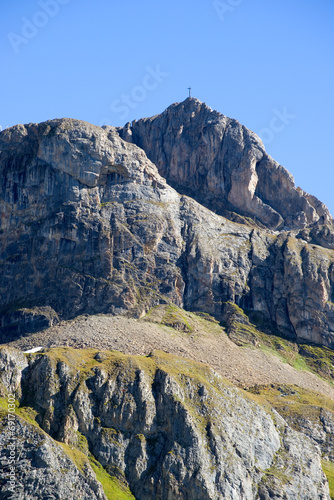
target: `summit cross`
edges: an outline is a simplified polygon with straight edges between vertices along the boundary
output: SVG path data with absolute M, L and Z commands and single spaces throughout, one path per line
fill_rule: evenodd
M 189 99 L 191 96 L 191 87 L 188 87 L 189 93 Z

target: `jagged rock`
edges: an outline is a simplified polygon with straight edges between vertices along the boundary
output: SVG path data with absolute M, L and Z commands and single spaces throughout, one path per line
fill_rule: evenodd
M 231 302 L 225 302 L 222 318 L 223 323 L 226 328 L 226 332 L 231 340 L 236 344 L 240 346 L 245 345 L 258 345 L 258 340 L 253 333 L 254 329 L 248 318 L 240 308 Z
M 261 500 L 299 498 L 308 498 L 310 499 L 318 494 L 307 476 L 307 470 L 313 470 L 318 466 L 316 457 L 311 457 L 315 446 L 306 438 L 303 443 L 297 438 L 298 434 L 291 430 L 289 427 L 285 426 L 282 430 L 282 445 L 280 450 L 275 457 L 271 473 L 264 475 L 258 489 L 258 498 Z M 305 453 L 312 458 L 302 462 L 299 457 L 303 455 Z M 319 495 L 326 495 L 324 490 Z
M 309 414 L 302 415 L 298 415 L 291 412 L 291 414 L 286 416 L 286 419 L 291 426 L 309 437 L 315 444 L 319 446 L 324 457 L 331 461 L 334 461 L 334 416 L 332 411 L 319 407 L 313 407 Z
M 0 480 L 1 480 L 0 493 L 1 498 L 11 500 L 40 500 L 41 498 L 51 500 L 61 499 L 74 500 L 108 500 L 87 459 L 81 471 L 63 450 L 61 446 L 35 426 L 20 418 L 16 417 L 15 424 L 15 439 L 11 440 L 9 435 L 5 416 L 1 422 L 0 444 L 2 452 L 0 461 L 1 465 Z M 10 449 L 14 442 L 15 454 L 15 479 L 11 484 L 9 480 L 10 466 Z
M 10 335 L 11 331 L 15 334 L 23 335 L 36 332 L 50 327 L 58 323 L 59 319 L 57 313 L 49 306 L 45 306 L 43 307 L 22 308 L 9 311 L 2 319 L 1 323 L 2 329 L 6 330 Z
M 267 227 L 274 229 L 283 227 L 298 228 L 314 223 L 320 219 L 328 221 L 332 219 L 327 207 L 314 197 L 295 187 L 294 180 L 291 174 L 268 155 L 260 138 L 236 120 L 226 117 L 195 98 L 188 98 L 184 102 L 174 104 L 159 115 L 129 123 L 122 129 L 118 129 L 121 137 L 140 146 L 170 184 L 225 216 L 227 208 L 242 214 L 253 216 Z
M 82 351 L 71 349 L 52 349 L 43 354 L 30 355 L 29 369 L 24 372 L 22 383 L 23 395 L 21 401 L 24 406 L 32 406 L 38 412 L 37 421 L 52 437 L 65 442 L 71 442 L 73 430 L 69 424 L 69 415 L 72 424 L 87 440 L 90 451 L 111 475 L 121 478 L 130 488 L 136 499 L 206 500 L 231 499 L 279 498 L 304 500 L 329 499 L 328 485 L 321 468 L 319 449 L 306 437 L 290 428 L 275 411 L 264 410 L 243 392 L 235 388 L 206 366 L 159 352 L 153 353 L 148 358 L 127 356 L 114 352 L 104 352 L 105 358 L 102 362 L 95 360 L 98 350 Z M 61 471 L 62 454 L 53 447 L 51 455 L 49 439 L 42 447 L 44 463 L 37 464 L 41 469 L 56 466 Z M 24 479 L 23 486 L 27 499 L 33 498 L 28 485 Z M 40 454 L 36 441 L 30 452 Z M 78 482 L 82 488 L 86 487 L 81 475 Z M 45 414 L 53 415 L 45 426 Z M 37 483 L 34 488 L 44 488 L 43 483 Z M 48 478 L 48 469 L 41 477 Z M 36 468 L 36 462 L 31 462 L 31 467 Z M 56 482 L 62 474 L 56 473 Z M 64 488 L 69 485 L 65 479 Z
M 3 341 L 47 327 L 50 323 L 84 314 L 104 313 L 141 315 L 154 305 L 171 302 L 190 310 L 207 312 L 220 319 L 227 301 L 263 315 L 288 337 L 334 346 L 334 251 L 331 247 L 331 224 L 323 224 L 330 216 L 322 204 L 294 187 L 290 174 L 268 157 L 256 136 L 233 120 L 228 119 L 196 100 L 190 99 L 179 105 L 174 105 L 157 117 L 137 122 L 123 130 L 96 127 L 80 121 L 66 119 L 9 128 L 0 133 L 1 208 L 0 255 L 0 334 Z M 160 171 L 174 182 L 179 168 L 180 186 L 187 184 L 197 198 L 203 193 L 227 214 L 232 210 L 231 200 L 238 193 L 237 179 L 241 178 L 240 191 L 251 213 L 256 205 L 263 214 L 262 224 L 268 216 L 300 229 L 279 232 L 260 228 L 253 222 L 239 224 L 214 213 L 187 196 L 178 193 L 160 176 L 156 167 L 139 147 L 120 138 L 119 134 L 138 143 L 140 136 L 149 155 L 154 156 Z M 248 179 L 251 166 L 247 159 L 251 153 L 259 157 L 253 179 L 254 197 L 244 193 L 243 175 Z M 160 150 L 162 136 L 166 149 L 164 155 Z M 220 186 L 221 192 L 214 194 L 214 186 Z M 272 200 L 266 190 L 279 198 Z
M 22 371 L 29 366 L 27 360 L 23 353 L 10 347 L 7 346 L 0 349 L 0 396 L 4 397 L 8 394 L 13 395 L 17 395 L 17 397 L 21 397 L 21 381 Z
M 135 292 L 123 275 L 125 270 L 117 270 L 113 264 L 114 239 L 120 248 L 131 249 L 134 238 L 115 218 L 124 203 L 132 200 L 165 201 L 169 195 L 176 196 L 171 189 L 165 189 L 165 182 L 140 149 L 124 142 L 111 127 L 107 130 L 74 120 L 53 120 L 39 125 L 18 126 L 7 130 L 0 138 L 2 183 L 1 196 L 1 230 L 2 290 L 6 289 L 6 299 L 2 300 L 1 331 L 14 335 L 36 330 L 36 323 L 29 328 L 29 321 L 22 320 L 22 314 L 36 306 L 49 306 L 62 315 L 73 316 L 82 312 L 103 311 L 112 309 L 127 311 L 135 301 Z M 116 202 L 116 214 L 111 214 L 106 204 Z M 44 322 L 40 322 L 39 328 L 49 326 Z M 105 209 L 106 217 L 101 216 Z
M 276 409 L 289 425 L 291 427 L 309 437 L 313 443 L 319 447 L 323 458 L 332 462 L 334 461 L 334 418 L 333 403 L 331 399 L 327 401 L 317 393 L 307 392 L 303 394 L 299 387 L 293 386 L 283 386 L 277 387 L 273 386 L 273 392 L 278 391 L 281 395 L 272 401 Z M 251 389 L 258 394 L 261 390 Z M 262 394 L 267 392 L 265 389 Z
M 309 228 L 306 228 L 298 233 L 297 237 L 303 239 L 312 244 L 321 246 L 325 248 L 334 249 L 334 223 L 328 223 L 323 225 L 317 224 Z
M 265 153 L 262 142 L 250 131 L 192 98 L 173 106 L 161 115 L 129 124 L 123 129 L 101 128 L 76 120 L 65 119 L 8 128 L 0 134 L 0 216 L 0 332 L 2 342 L 47 327 L 60 320 L 83 314 L 104 313 L 142 315 L 152 306 L 171 302 L 190 310 L 207 312 L 226 323 L 227 332 L 236 342 L 253 340 L 251 317 L 261 317 L 284 335 L 334 347 L 334 265 L 333 222 L 325 205 L 295 186 L 291 175 Z M 39 427 L 17 417 L 18 450 L 22 459 L 18 468 L 19 486 L 15 498 L 106 498 L 86 458 L 90 451 L 119 485 L 129 486 L 138 500 L 150 498 L 176 500 L 258 499 L 329 499 L 328 486 L 320 464 L 320 450 L 332 459 L 333 413 L 322 408 L 315 426 L 306 417 L 298 426 L 310 439 L 292 429 L 296 422 L 284 420 L 275 412 L 261 406 L 206 367 L 160 353 L 138 358 L 102 351 L 61 349 L 24 355 L 6 347 L 0 350 L 0 389 L 2 398 L 13 392 L 23 408 L 33 407 Z M 69 450 L 84 448 L 84 467 L 78 467 Z M 0 441 L 7 457 L 7 435 L 2 431 Z M 7 485 L 2 485 L 1 496 L 12 498 Z M 179 191 L 175 191 L 161 175 Z

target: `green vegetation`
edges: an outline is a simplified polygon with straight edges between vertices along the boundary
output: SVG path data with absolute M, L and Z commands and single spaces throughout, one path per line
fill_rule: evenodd
M 161 323 L 167 326 L 190 333 L 193 331 L 193 327 L 189 323 L 186 312 L 182 310 L 173 304 L 170 304 L 166 309 L 165 314 L 162 319 Z
M 307 414 L 306 408 L 309 406 L 325 408 L 334 413 L 334 401 L 331 399 L 323 395 L 300 387 L 295 385 L 283 385 L 272 384 L 268 385 L 251 387 L 248 392 L 260 396 L 262 400 L 266 400 L 270 402 L 271 406 L 278 408 L 283 408 L 287 406 L 296 410 L 300 414 Z
M 109 377 L 114 378 L 120 371 L 124 376 L 126 381 L 134 380 L 138 369 L 143 368 L 147 372 L 153 375 L 154 371 L 154 364 L 151 359 L 143 356 L 129 356 L 117 351 L 103 351 L 91 348 L 87 349 L 77 349 L 66 347 L 58 347 L 44 351 L 55 367 L 60 362 L 64 362 L 71 370 L 80 372 L 80 377 L 74 380 L 83 382 L 88 378 L 93 375 L 93 368 L 97 367 L 102 368 L 107 372 Z M 101 352 L 105 355 L 102 363 L 94 357 Z
M 39 413 L 31 407 L 29 406 L 20 406 L 18 400 L 16 400 L 15 405 L 16 406 L 15 410 L 15 414 L 28 422 L 33 425 L 39 428 L 39 427 L 36 421 L 36 417 Z M 6 398 L 4 397 L 0 397 L 0 411 L 1 417 L 7 416 L 8 412 L 8 403 Z
M 145 200 L 145 203 L 156 206 L 164 208 L 167 206 L 168 206 L 172 203 L 168 202 L 161 202 L 150 200 Z
M 16 409 L 16 414 L 24 419 L 33 425 L 39 427 L 36 421 L 36 417 L 38 416 L 38 412 L 36 410 L 29 406 L 18 406 L 17 411 Z
M 299 347 L 299 352 L 305 361 L 308 368 L 322 376 L 323 378 L 330 379 L 334 379 L 334 351 L 326 347 L 314 346 L 309 345 L 305 344 L 301 344 Z
M 88 442 L 86 437 L 78 431 L 77 432 L 77 447 L 79 451 L 83 453 L 87 456 L 89 455 L 89 447 Z
M 132 494 L 129 488 L 116 478 L 109 475 L 99 462 L 98 462 L 90 455 L 90 464 L 96 475 L 97 479 L 101 484 L 103 488 L 105 494 L 108 500 L 134 500 L 135 498 Z
M 112 201 L 108 201 L 110 202 L 106 202 L 100 203 L 100 208 L 106 208 L 106 207 L 115 205 L 118 202 Z
M 263 318 L 262 314 L 248 311 L 248 315 L 238 306 L 230 302 L 225 304 L 225 322 L 223 323 L 231 340 L 241 347 L 252 346 L 279 357 L 284 362 L 299 370 L 308 370 L 333 383 L 334 375 L 334 351 L 324 346 L 317 346 L 305 344 L 300 344 L 292 340 L 282 337 L 275 326 Z
M 202 312 L 190 312 L 178 307 L 174 303 L 170 303 L 167 305 L 162 305 L 156 306 L 150 309 L 142 320 L 167 326 L 175 330 L 183 332 L 187 334 L 194 334 L 199 329 L 220 335 L 224 331 L 218 320 L 209 314 Z
M 247 391 L 255 401 L 262 406 L 267 404 L 267 407 L 272 407 L 296 430 L 301 431 L 304 424 L 305 420 L 316 425 L 321 425 L 321 411 L 325 409 L 334 415 L 334 401 L 324 395 L 310 391 L 294 385 L 277 385 L 271 384 L 268 386 L 255 386 Z
M 219 324 L 219 321 L 211 315 L 208 313 L 203 312 L 199 311 L 196 311 L 194 314 L 199 317 L 207 321 L 217 324 Z
M 8 410 L 8 404 L 6 399 L 2 397 L 0 397 L 0 409 L 1 415 L 6 415 Z
M 331 499 L 334 499 L 334 463 L 326 460 L 322 460 L 322 468 L 327 478 L 329 486 L 330 494 Z
M 57 442 L 63 449 L 65 453 L 74 463 L 79 470 L 85 475 L 84 471 L 85 467 L 85 465 L 89 462 L 86 454 L 74 447 L 61 442 Z
M 89 457 L 84 453 L 73 447 L 63 443 L 59 443 L 67 455 L 75 464 L 80 471 L 84 474 L 85 466 L 89 463 L 96 475 L 97 479 L 101 484 L 105 494 L 109 500 L 132 500 L 135 498 L 131 493 L 128 487 L 115 477 L 110 476 L 98 461 L 89 453 Z

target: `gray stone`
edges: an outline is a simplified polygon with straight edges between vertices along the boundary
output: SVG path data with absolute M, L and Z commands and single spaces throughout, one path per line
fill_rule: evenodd
M 261 315 L 284 335 L 334 347 L 334 259 L 332 219 L 323 204 L 294 186 L 291 175 L 267 156 L 260 141 L 253 133 L 194 99 L 188 99 L 183 103 L 173 105 L 161 115 L 136 122 L 122 130 L 109 127 L 100 128 L 77 120 L 53 120 L 40 124 L 20 125 L 0 132 L 0 170 L 3 181 L 0 188 L 1 220 L 0 243 L 0 340 L 4 342 L 48 326 L 53 322 L 85 314 L 109 313 L 141 316 L 154 305 L 171 302 L 190 310 L 208 312 L 221 320 L 227 301 Z M 194 197 L 226 217 L 213 212 L 190 197 L 180 194 L 167 184 L 156 168 L 183 192 L 186 186 Z M 122 139 L 120 135 L 139 144 L 156 163 L 157 168 L 139 147 Z M 276 226 L 284 228 L 277 232 L 267 228 Z
M 26 356 L 21 352 L 8 346 L 5 346 L 0 348 L 0 395 L 3 397 L 9 394 L 19 398 L 21 397 L 21 381 L 22 371 L 28 367 L 28 362 Z
M 295 187 L 294 180 L 291 174 L 268 155 L 260 138 L 236 120 L 226 117 L 195 98 L 189 98 L 167 108 L 162 114 L 133 122 L 118 131 L 124 139 L 136 144 L 142 148 L 168 182 L 181 192 L 188 194 L 218 213 L 226 216 L 229 211 L 251 216 L 266 226 L 272 229 L 287 227 L 292 228 L 300 228 L 316 222 L 321 218 L 326 221 L 332 220 L 327 207 L 314 197 Z
M 1 424 L 0 445 L 2 450 L 1 457 L 1 469 L 0 476 L 1 480 L 0 493 L 1 498 L 11 500 L 38 500 L 42 499 L 55 500 L 61 500 L 65 499 L 72 500 L 107 500 L 101 485 L 97 480 L 95 474 L 87 461 L 81 472 L 59 444 L 35 426 L 16 416 L 15 425 L 15 441 L 10 440 L 5 418 Z M 10 445 L 15 445 L 15 478 L 14 489 L 12 489 L 8 477 L 10 471 L 8 463 L 10 459 Z
M 105 351 L 105 359 L 102 363 L 95 360 L 96 353 L 71 349 L 49 350 L 43 355 L 32 355 L 28 370 L 23 375 L 22 388 L 28 399 L 22 403 L 40 410 L 37 419 L 45 431 L 58 440 L 78 447 L 78 433 L 86 438 L 90 451 L 112 476 L 117 477 L 129 486 L 136 499 L 208 500 L 229 499 L 284 498 L 288 500 L 329 500 L 328 484 L 321 468 L 319 449 L 304 435 L 291 429 L 277 412 L 263 409 L 243 392 L 238 390 L 207 366 L 168 355 L 159 351 L 146 358 L 129 356 Z M 95 480 L 90 481 L 76 470 L 58 445 L 40 431 L 19 422 L 18 435 L 21 460 L 19 471 L 21 498 L 28 500 L 41 497 L 41 493 L 59 494 L 58 498 L 75 498 L 71 485 L 75 483 L 82 498 L 99 498 Z M 93 482 L 95 495 L 89 492 Z M 29 387 L 29 394 L 24 390 Z

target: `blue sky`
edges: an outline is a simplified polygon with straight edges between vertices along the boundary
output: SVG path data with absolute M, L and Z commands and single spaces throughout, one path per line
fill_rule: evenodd
M 0 80 L 0 128 L 20 123 L 38 122 L 57 117 L 74 117 L 99 125 L 105 123 L 121 125 L 131 120 L 160 113 L 173 102 L 180 102 L 187 97 L 187 87 L 191 85 L 193 95 L 224 114 L 237 119 L 262 137 L 268 152 L 294 175 L 296 184 L 325 202 L 334 216 L 334 164 L 332 150 L 334 134 L 334 0 L 181 0 L 157 1 L 149 0 L 118 2 L 110 0 L 14 0 L 2 3 L 0 21 L 2 76 Z

